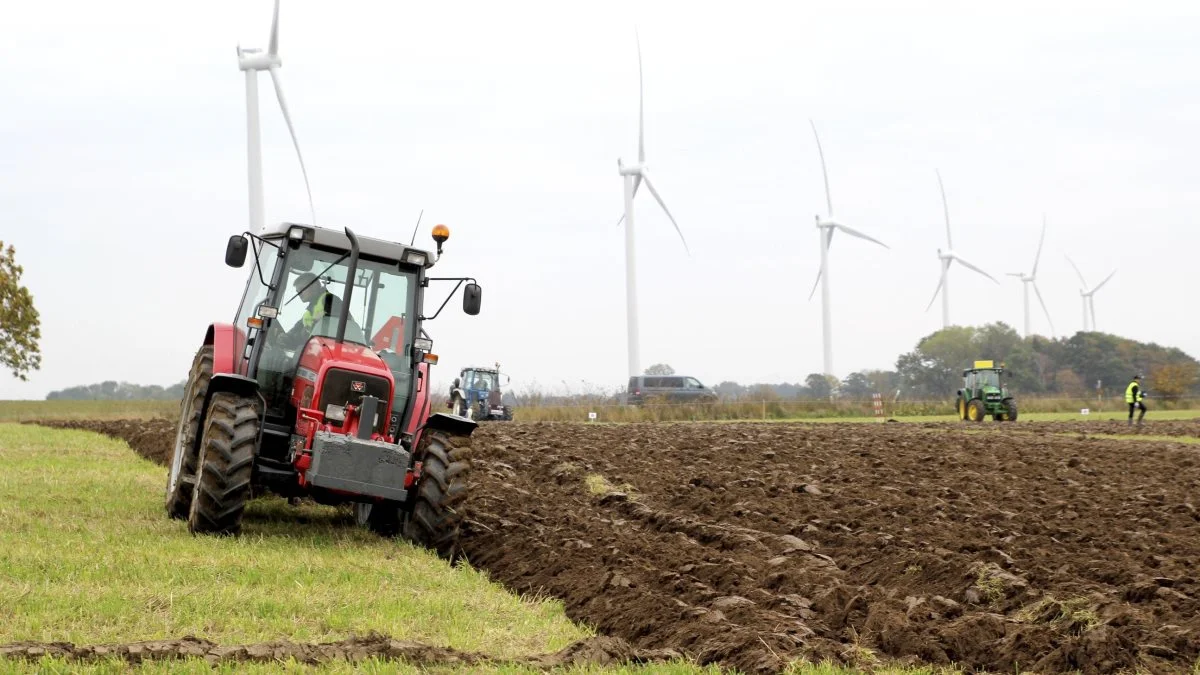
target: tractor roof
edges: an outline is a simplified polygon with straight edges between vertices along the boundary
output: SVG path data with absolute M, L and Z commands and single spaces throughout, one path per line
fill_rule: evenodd
M 307 233 L 311 233 L 311 239 L 305 238 L 317 245 L 344 250 L 350 250 L 350 242 L 344 231 L 295 223 L 282 222 L 266 229 L 265 238 L 274 238 L 286 236 L 293 227 L 303 228 Z M 426 250 L 413 246 L 383 240 L 363 235 L 357 235 L 361 254 L 399 262 L 404 259 L 405 251 L 419 251 L 425 255 L 426 262 L 425 267 L 432 267 L 434 257 Z
M 493 367 L 482 367 L 470 366 L 468 367 L 464 367 L 461 371 L 474 371 L 478 372 L 499 373 L 498 369 Z

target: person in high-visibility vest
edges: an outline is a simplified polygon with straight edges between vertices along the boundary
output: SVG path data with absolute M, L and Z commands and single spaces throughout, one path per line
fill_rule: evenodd
M 1140 385 L 1141 375 L 1139 374 L 1134 376 L 1127 388 L 1125 394 L 1125 400 L 1129 407 L 1129 413 L 1127 425 L 1132 425 L 1135 410 L 1141 410 L 1136 423 L 1140 426 L 1147 410 L 1143 402 L 1144 398 L 1144 393 Z
M 281 337 L 284 345 L 299 345 L 306 341 L 311 335 L 314 327 L 326 314 L 326 305 L 331 316 L 335 317 L 340 313 L 341 300 L 327 291 L 314 274 L 310 273 L 303 273 L 298 275 L 293 285 L 299 297 L 307 303 L 306 309 L 298 322 Z

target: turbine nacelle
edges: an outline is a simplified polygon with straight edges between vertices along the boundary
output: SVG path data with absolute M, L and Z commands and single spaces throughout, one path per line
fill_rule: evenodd
M 629 165 L 625 165 L 621 159 L 618 159 L 618 163 L 619 175 L 624 176 L 643 176 L 647 168 L 646 165 L 639 163 Z
M 239 71 L 261 71 L 279 67 L 283 64 L 278 54 L 270 54 L 257 48 L 243 48 L 239 45 L 237 49 Z

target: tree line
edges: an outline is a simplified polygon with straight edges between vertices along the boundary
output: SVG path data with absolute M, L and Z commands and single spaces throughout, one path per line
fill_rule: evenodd
M 1121 396 L 1134 374 L 1143 375 L 1143 386 L 1151 396 L 1169 400 L 1200 394 L 1200 362 L 1179 349 L 1098 332 L 1080 332 L 1070 337 L 1051 339 L 1040 336 L 1021 337 L 1014 328 L 1000 321 L 979 327 L 950 327 L 923 337 L 912 351 L 900 355 L 893 370 L 868 370 L 852 373 L 841 380 L 814 373 L 800 383 L 742 385 L 728 380 L 713 387 L 722 398 L 735 399 L 760 397 L 814 399 L 843 398 L 855 400 L 868 399 L 876 392 L 889 399 L 936 400 L 951 398 L 962 385 L 962 371 L 971 367 L 976 360 L 991 360 L 1007 369 L 1005 384 L 1017 395 L 1077 397 L 1100 395 L 1107 397 Z
M 107 381 L 95 384 L 77 386 L 51 392 L 46 396 L 46 400 L 170 400 L 177 401 L 182 399 L 186 382 L 182 382 L 166 387 L 155 385 L 138 385 L 125 382 Z

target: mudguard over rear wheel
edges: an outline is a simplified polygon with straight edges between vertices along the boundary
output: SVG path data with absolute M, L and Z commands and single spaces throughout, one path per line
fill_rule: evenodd
M 169 465 L 166 490 L 166 510 L 171 518 L 188 519 L 198 466 L 198 454 L 194 450 L 200 414 L 212 375 L 214 346 L 204 344 L 195 356 L 186 386 L 186 391 L 181 403 L 180 416 L 171 461 Z
M 453 561 L 461 556 L 460 535 L 463 516 L 462 507 L 467 494 L 467 474 L 470 468 L 471 440 L 469 436 L 453 435 L 440 430 L 427 429 L 415 459 L 422 463 L 420 476 L 401 526 L 403 536 L 414 543 L 437 551 L 440 557 Z
M 200 465 L 188 516 L 189 532 L 199 533 L 235 535 L 240 533 L 242 516 L 247 502 L 251 496 L 251 481 L 260 425 L 259 399 L 222 392 L 212 395 L 200 442 Z

